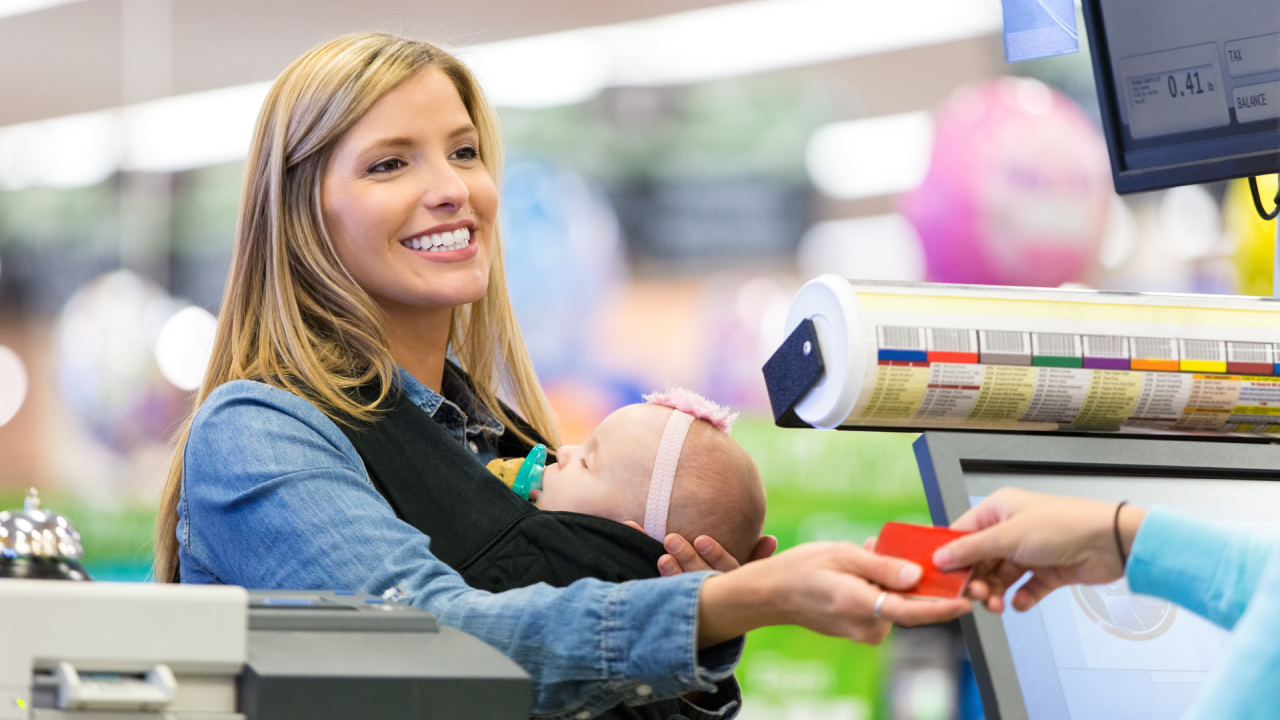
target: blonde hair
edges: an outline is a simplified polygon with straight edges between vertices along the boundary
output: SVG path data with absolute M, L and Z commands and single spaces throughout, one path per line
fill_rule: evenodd
M 214 388 L 237 379 L 256 380 L 304 397 L 332 418 L 374 419 L 378 406 L 393 388 L 396 368 L 379 308 L 340 263 L 321 219 L 321 184 L 325 166 L 339 139 L 385 94 L 426 67 L 439 68 L 454 84 L 478 132 L 481 162 L 500 185 L 501 150 L 496 117 L 470 71 L 456 58 L 429 44 L 380 33 L 357 33 L 322 44 L 293 62 L 274 83 L 260 111 L 246 165 L 232 260 L 211 359 L 190 415 L 178 435 L 175 454 L 161 498 L 156 527 L 154 578 L 162 583 L 172 581 L 177 569 L 177 505 L 182 486 L 184 453 L 195 411 Z M 479 301 L 454 309 L 448 342 L 453 356 L 472 379 L 479 399 L 517 436 L 530 441 L 499 403 L 499 392 L 509 397 L 530 427 L 548 441 L 559 445 L 551 411 L 536 379 L 507 294 L 501 243 L 496 233 L 486 293 Z M 375 384 L 380 388 L 377 401 L 364 406 L 347 392 L 355 387 Z

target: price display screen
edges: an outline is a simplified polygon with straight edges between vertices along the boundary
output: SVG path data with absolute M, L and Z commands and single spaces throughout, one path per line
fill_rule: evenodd
M 1119 122 L 1118 135 L 1120 158 L 1126 170 L 1161 168 L 1280 151 L 1280 0 L 1099 0 L 1114 97 L 1112 102 Z

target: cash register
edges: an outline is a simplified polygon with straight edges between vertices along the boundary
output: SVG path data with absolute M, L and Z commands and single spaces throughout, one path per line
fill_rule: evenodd
M 0 514 L 0 720 L 279 720 L 463 718 L 506 720 L 527 717 L 531 690 L 530 677 L 497 650 L 459 630 L 439 625 L 429 612 L 383 597 L 348 591 L 251 591 L 237 587 L 91 582 L 78 560 L 82 552 L 79 536 L 66 518 L 42 508 L 33 492 L 23 510 Z

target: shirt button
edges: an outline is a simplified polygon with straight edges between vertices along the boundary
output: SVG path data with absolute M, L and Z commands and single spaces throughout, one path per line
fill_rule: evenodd
M 478 454 L 479 450 L 477 443 L 473 441 L 469 442 L 469 446 L 472 452 Z
M 637 685 L 636 692 L 637 695 L 643 697 L 649 696 L 653 691 L 651 687 L 645 684 Z

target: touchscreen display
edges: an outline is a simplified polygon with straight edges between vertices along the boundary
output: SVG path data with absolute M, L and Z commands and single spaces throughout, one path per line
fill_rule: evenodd
M 1180 717 L 1223 656 L 1231 634 L 1202 618 L 1161 599 L 1132 594 L 1123 579 L 1109 585 L 1061 587 L 1026 614 L 1007 609 L 1002 620 L 1030 720 L 1165 720 Z M 1263 481 L 1018 475 L 1001 473 L 967 473 L 964 482 L 972 505 L 996 489 L 1010 485 L 1039 492 L 1089 497 L 1110 502 L 1126 500 L 1137 506 L 1161 505 L 1199 517 L 1280 539 L 1280 483 Z
M 1120 115 L 1122 152 L 1128 169 L 1140 169 L 1243 155 L 1280 149 L 1280 4 L 1274 0 L 1226 0 L 1218 3 L 1199 0 L 1160 0 L 1156 2 L 1135 2 L 1131 0 L 1100 0 L 1113 78 L 1117 111 Z

